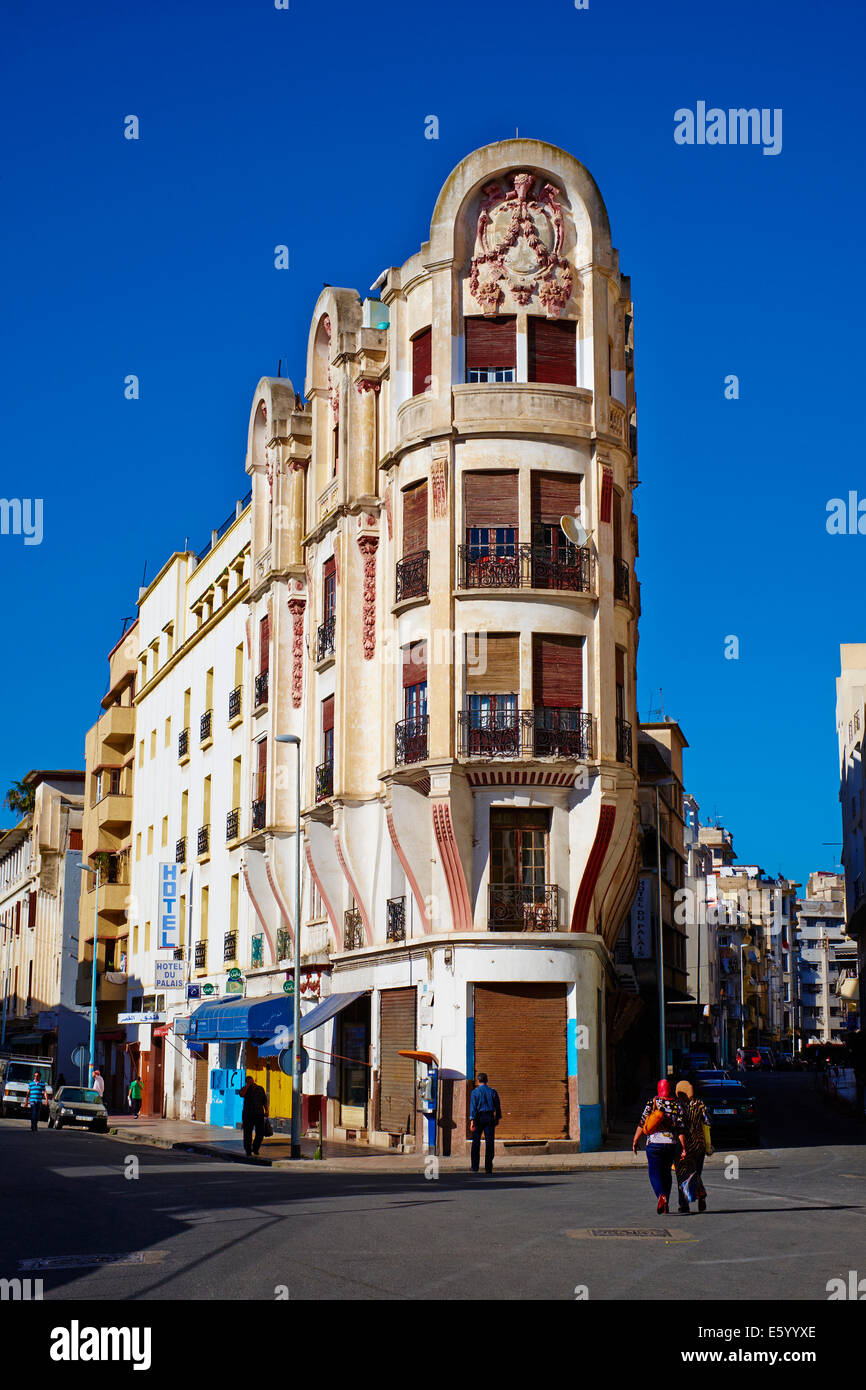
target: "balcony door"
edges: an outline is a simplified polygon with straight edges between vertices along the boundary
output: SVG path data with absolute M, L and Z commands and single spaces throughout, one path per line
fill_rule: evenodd
M 510 810 L 493 808 L 491 812 L 490 833 L 491 856 L 490 867 L 490 900 L 489 925 L 491 930 L 524 930 L 536 924 L 535 919 L 549 913 L 547 874 L 550 816 L 547 810 Z
M 465 545 L 463 557 L 463 587 L 511 587 L 519 585 L 518 538 L 518 476 L 516 472 L 500 472 L 466 473 L 464 481 L 465 525 Z

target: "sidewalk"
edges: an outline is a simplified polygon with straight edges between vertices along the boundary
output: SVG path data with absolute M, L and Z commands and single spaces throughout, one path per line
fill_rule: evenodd
M 422 1152 L 406 1154 L 359 1144 L 324 1141 L 322 1160 L 314 1161 L 317 1139 L 301 1139 L 302 1161 L 292 1160 L 288 1135 L 277 1135 L 264 1141 L 258 1159 L 245 1156 L 240 1132 L 190 1121 L 110 1115 L 108 1137 L 127 1142 L 148 1143 L 160 1148 L 210 1155 L 228 1161 L 257 1166 L 304 1168 L 304 1172 L 334 1172 L 374 1171 L 378 1173 L 410 1173 L 424 1171 L 428 1156 Z M 509 1151 L 498 1142 L 496 1152 L 496 1170 L 527 1173 L 541 1172 L 598 1171 L 646 1166 L 642 1153 L 636 1159 L 631 1150 L 631 1136 L 613 1133 L 600 1151 L 592 1153 L 533 1154 Z M 468 1156 L 438 1158 L 439 1172 L 466 1172 L 469 1167 Z

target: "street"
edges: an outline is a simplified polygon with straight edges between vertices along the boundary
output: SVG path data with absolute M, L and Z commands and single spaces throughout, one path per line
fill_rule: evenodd
M 808 1074 L 774 1074 L 746 1078 L 760 1098 L 764 1135 L 761 1149 L 722 1148 L 704 1170 L 710 1209 L 704 1214 L 657 1216 L 642 1155 L 623 1171 L 455 1174 L 428 1181 L 420 1155 L 405 1174 L 317 1172 L 308 1161 L 297 1170 L 253 1168 L 126 1143 L 83 1132 L 31 1131 L 23 1120 L 0 1121 L 0 1201 L 2 1205 L 2 1277 L 43 1278 L 45 1299 L 350 1299 L 657 1300 L 683 1298 L 825 1301 L 827 1280 L 866 1270 L 866 1164 L 863 1127 L 823 1105 Z M 88 1268 L 85 1256 L 124 1255 L 127 1261 Z

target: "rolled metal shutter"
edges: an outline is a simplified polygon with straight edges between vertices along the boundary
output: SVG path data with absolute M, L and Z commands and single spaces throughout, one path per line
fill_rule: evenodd
M 467 663 L 466 685 L 467 693 L 498 694 L 518 693 L 520 687 L 519 634 L 485 633 L 484 646 L 479 648 L 479 634 L 472 635 L 475 648 L 484 654 L 484 659 L 475 665 Z
M 414 1050 L 416 1045 L 416 990 L 412 988 L 382 990 L 380 998 L 380 1130 L 395 1134 L 414 1133 L 416 1106 L 415 1077 L 415 1064 L 413 1060 L 399 1056 L 399 1049 Z
M 205 1122 L 206 1118 L 209 1083 L 209 1069 L 207 1056 L 196 1056 L 194 1063 L 194 1069 L 193 1119 L 200 1122 Z
M 430 385 L 432 354 L 432 327 L 427 327 L 414 335 L 411 340 L 412 348 L 412 396 L 423 394 L 429 389 Z
M 577 637 L 558 637 L 533 634 L 533 700 L 535 706 L 572 709 L 583 707 L 582 670 L 583 666 L 582 638 Z
M 512 317 L 485 318 L 480 316 L 465 318 L 466 369 L 486 371 L 498 369 L 516 368 L 516 319 Z
M 464 474 L 465 524 L 467 528 L 517 528 L 519 512 L 518 495 L 518 472 L 488 471 Z
M 528 357 L 530 381 L 576 386 L 576 325 L 574 321 L 562 320 L 549 320 L 533 316 L 528 319 Z
M 475 1074 L 486 1072 L 490 1086 L 499 1093 L 503 1119 L 495 1132 L 500 1139 L 541 1139 L 564 1138 L 568 1136 L 568 1097 L 566 1031 L 566 985 L 523 984 L 474 985 Z
M 403 541 L 402 554 L 404 558 L 427 550 L 428 505 L 427 500 L 427 483 L 424 481 L 403 491 Z
M 568 474 L 557 472 L 544 473 L 533 472 L 531 476 L 531 509 L 533 522 L 551 525 L 558 525 L 563 514 L 578 516 L 580 511 L 580 475 Z

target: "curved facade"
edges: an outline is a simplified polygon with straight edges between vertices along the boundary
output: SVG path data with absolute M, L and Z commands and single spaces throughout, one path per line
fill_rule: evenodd
M 632 742 L 638 614 L 634 380 L 630 286 L 619 270 L 602 199 L 589 173 L 565 151 L 538 142 L 513 139 L 474 152 L 453 171 L 436 201 L 429 239 L 402 267 L 390 267 L 377 282 L 378 300 L 327 287 L 312 315 L 303 403 L 286 380 L 263 379 L 253 400 L 247 466 L 253 489 L 248 648 L 251 685 L 267 672 L 265 702 L 251 690 L 248 755 L 256 778 L 245 871 L 292 934 L 295 749 L 274 743 L 276 733 L 300 735 L 305 873 L 302 951 L 307 966 L 330 974 L 333 992 L 364 992 L 341 1016 L 305 1083 L 327 1097 L 327 1130 L 403 1144 L 416 1137 L 412 1064 L 396 1059 L 400 1046 L 432 1052 L 444 1066 L 443 1143 L 454 1153 L 465 1143 L 469 1077 L 485 1069 L 503 1099 L 502 1139 L 597 1146 L 604 1128 L 606 999 L 614 984 L 609 955 L 634 894 L 637 873 L 636 788 Z M 566 540 L 562 515 L 581 523 Z

